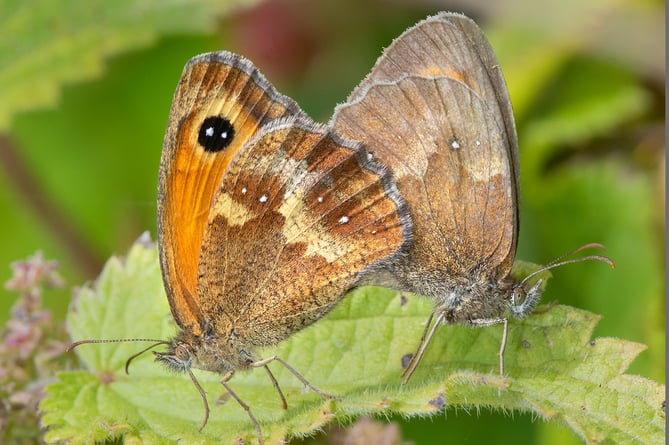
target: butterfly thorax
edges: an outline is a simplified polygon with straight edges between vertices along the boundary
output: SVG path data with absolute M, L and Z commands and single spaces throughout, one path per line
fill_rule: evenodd
M 156 353 L 156 360 L 164 363 L 170 368 L 178 372 L 186 372 L 190 367 L 220 373 L 225 373 L 232 370 L 239 370 L 248 369 L 253 360 L 251 353 L 233 333 L 227 338 L 214 335 L 208 335 L 200 336 L 184 330 L 169 342 L 168 351 L 164 353 Z
M 484 321 L 501 318 L 506 318 L 510 315 L 517 318 L 523 318 L 533 310 L 540 298 L 542 291 L 540 282 L 530 286 L 524 282 L 520 282 L 509 276 L 499 279 L 484 273 L 473 273 L 466 277 L 462 276 L 440 282 L 427 280 L 424 282 L 430 287 L 435 305 L 435 312 L 444 312 L 446 323 L 461 323 L 479 325 Z
M 435 313 L 444 312 L 446 322 L 469 324 L 476 320 L 504 317 L 510 310 L 513 314 L 514 297 L 520 293 L 526 294 L 516 281 L 508 277 L 498 278 L 501 274 L 497 270 L 483 267 L 478 270 L 456 273 L 438 268 L 419 268 L 408 262 L 396 262 L 392 271 L 400 283 L 400 288 L 421 295 L 431 297 L 435 306 Z
M 511 297 L 514 286 L 513 281 L 506 279 L 497 279 L 484 273 L 462 277 L 458 277 L 437 288 L 437 293 L 432 294 L 436 312 L 444 312 L 446 323 L 471 323 L 480 320 L 504 317 L 511 308 Z

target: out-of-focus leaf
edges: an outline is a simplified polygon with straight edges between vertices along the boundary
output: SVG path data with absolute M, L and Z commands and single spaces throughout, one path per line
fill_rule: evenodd
M 236 7 L 249 4 L 254 0 L 237 0 L 215 1 L 211 0 L 177 1 L 146 0 L 140 2 L 128 0 L 116 1 L 100 1 L 78 0 L 65 2 L 56 0 L 42 1 L 37 0 L 21 1 L 4 1 L 0 29 L 0 130 L 6 130 L 17 112 L 53 105 L 56 101 L 63 84 L 91 78 L 100 74 L 103 69 L 102 60 L 110 55 L 149 45 L 160 35 L 166 33 L 202 32 L 211 31 L 220 15 Z

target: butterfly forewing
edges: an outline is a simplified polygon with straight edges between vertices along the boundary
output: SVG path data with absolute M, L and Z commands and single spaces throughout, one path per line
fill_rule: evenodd
M 386 50 L 370 74 L 351 95 L 348 102 L 336 109 L 331 125 L 347 137 L 363 141 L 371 153 L 391 168 L 401 193 L 406 197 L 414 223 L 414 243 L 411 249 L 412 262 L 455 275 L 464 273 L 482 265 L 496 269 L 499 276 L 505 276 L 512 264 L 516 246 L 517 222 L 517 143 L 508 95 L 493 52 L 480 30 L 467 18 L 451 14 L 433 17 L 408 30 Z
M 486 37 L 472 20 L 462 14 L 442 13 L 425 20 L 407 30 L 388 47 L 377 61 L 371 72 L 355 89 L 348 98 L 348 103 L 357 101 L 370 86 L 381 83 L 393 83 L 407 76 L 429 77 L 444 76 L 457 80 L 467 85 L 484 99 L 496 116 L 501 116 L 507 136 L 508 150 L 515 171 L 514 182 L 518 183 L 519 173 L 518 169 L 517 142 L 513 112 L 506 85 L 495 54 Z
M 276 343 L 325 314 L 356 281 L 362 272 L 395 255 L 405 246 L 409 231 L 409 223 L 402 202 L 383 169 L 367 159 L 357 143 L 344 140 L 304 119 L 289 119 L 272 125 L 251 140 L 231 164 L 222 181 L 210 214 L 200 258 L 199 290 L 209 296 L 203 303 L 203 312 L 218 315 L 209 321 L 219 333 L 233 328 L 257 345 Z
M 173 284 L 167 287 L 170 304 L 175 319 L 180 326 L 190 325 L 198 332 L 195 320 L 201 319 L 200 295 L 196 291 L 198 258 L 204 230 L 214 195 L 232 157 L 242 148 L 242 144 L 254 136 L 262 126 L 283 116 L 303 115 L 296 103 L 273 88 L 249 61 L 240 56 L 225 52 L 216 52 L 194 58 L 186 66 L 174 98 L 162 154 L 159 188 L 158 213 L 161 261 L 165 281 Z M 230 123 L 230 143 L 222 147 L 203 146 L 201 142 L 202 133 L 207 131 L 206 120 L 209 118 L 224 120 Z

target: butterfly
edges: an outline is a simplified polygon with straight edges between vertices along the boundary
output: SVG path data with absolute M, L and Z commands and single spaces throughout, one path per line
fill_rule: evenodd
M 205 412 L 202 429 L 210 416 L 206 396 L 191 370 L 195 368 L 222 374 L 221 384 L 247 413 L 262 443 L 262 431 L 251 409 L 227 383 L 237 371 L 264 368 L 286 407 L 286 400 L 267 364 L 276 360 L 304 384 L 324 397 L 334 398 L 309 383 L 304 377 L 278 356 L 259 357 L 256 350 L 260 347 L 275 345 L 324 316 L 361 277 L 405 250 L 410 239 L 411 224 L 405 205 L 385 168 L 368 156 L 362 144 L 339 136 L 333 130 L 313 122 L 292 99 L 278 93 L 250 61 L 238 55 L 222 51 L 196 56 L 187 63 L 173 98 L 160 164 L 158 192 L 158 246 L 163 279 L 173 318 L 180 330 L 175 338 L 149 346 L 167 345 L 167 352 L 155 352 L 156 360 L 176 371 L 188 374 L 202 396 Z
M 381 272 L 368 277 L 366 283 L 384 285 L 430 297 L 435 306 L 416 352 L 403 373 L 405 384 L 418 366 L 438 326 L 443 323 L 462 323 L 473 327 L 504 323 L 504 329 L 500 351 L 500 374 L 504 373 L 503 353 L 506 343 L 508 313 L 521 319 L 533 310 L 542 292 L 542 281 L 528 284 L 529 275 L 521 282 L 509 276 L 517 248 L 519 217 L 519 172 L 518 145 L 512 108 L 505 82 L 493 50 L 479 27 L 470 19 L 460 14 L 441 13 L 423 20 L 407 30 L 386 49 L 369 74 L 354 90 L 345 103 L 336 108 L 329 126 L 347 137 L 364 142 L 371 155 L 391 169 L 399 190 L 407 203 L 413 224 L 413 240 L 407 255 L 394 257 Z M 565 261 L 563 256 L 539 271 L 574 261 L 596 259 L 612 264 L 608 258 L 594 255 Z M 570 255 L 586 248 L 602 246 L 590 243 L 566 255 Z

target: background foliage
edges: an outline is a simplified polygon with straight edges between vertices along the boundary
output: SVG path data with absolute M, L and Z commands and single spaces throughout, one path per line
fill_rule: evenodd
M 316 120 L 327 121 L 336 103 L 341 102 L 369 70 L 384 46 L 411 24 L 438 10 L 463 11 L 483 27 L 496 51 L 507 80 L 516 114 L 521 151 L 521 229 L 518 259 L 542 263 L 586 242 L 603 242 L 617 265 L 615 272 L 600 264 L 578 264 L 556 271 L 544 297 L 604 315 L 594 335 L 624 338 L 649 345 L 629 371 L 664 382 L 664 200 L 664 2 L 604 0 L 555 2 L 541 1 L 367 1 L 315 2 L 288 0 L 248 4 L 208 1 L 182 2 L 26 1 L 0 0 L 0 215 L 0 265 L 28 256 L 38 249 L 61 262 L 64 277 L 71 286 L 95 277 L 109 254 L 123 252 L 145 228 L 155 233 L 155 195 L 158 161 L 171 98 L 184 63 L 195 54 L 223 48 L 244 54 L 284 93 L 293 97 Z M 491 444 L 512 436 L 521 442 L 554 443 L 578 440 L 569 430 L 523 417 L 484 412 L 477 414 L 450 412 L 446 415 L 422 421 L 401 422 L 403 437 L 421 444 L 444 436 Z M 69 298 L 68 292 L 48 293 L 45 303 L 62 320 Z M 0 322 L 8 318 L 14 296 L 2 289 L 0 296 Z

